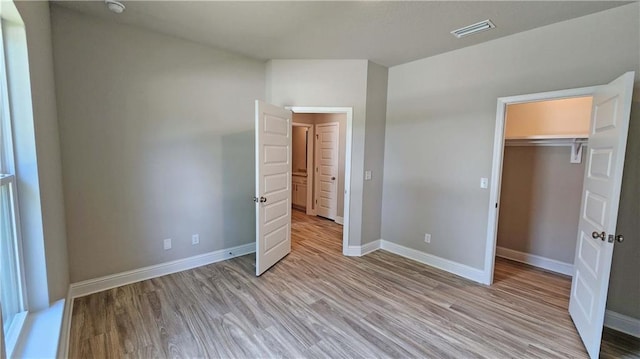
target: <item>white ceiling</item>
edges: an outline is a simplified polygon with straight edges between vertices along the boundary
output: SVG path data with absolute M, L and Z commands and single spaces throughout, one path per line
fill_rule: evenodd
M 133 1 L 121 0 L 128 9 L 120 15 L 109 12 L 102 1 L 56 1 L 58 5 L 103 18 L 149 29 L 225 49 L 259 59 L 367 59 L 386 66 L 392 66 L 427 57 L 538 27 L 608 9 L 628 3 L 615 1 L 377 1 L 197 1 Z M 461 39 L 452 36 L 449 31 L 489 18 L 496 24 L 496 29 Z

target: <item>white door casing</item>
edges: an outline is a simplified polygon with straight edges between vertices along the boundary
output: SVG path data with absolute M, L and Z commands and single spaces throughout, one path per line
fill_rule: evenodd
M 255 135 L 256 161 L 256 275 L 259 276 L 285 256 L 291 251 L 291 175 L 292 115 L 291 111 L 256 100 L 255 110 L 256 118 Z
M 334 220 L 337 215 L 338 199 L 338 189 L 337 189 L 339 169 L 339 122 L 332 122 L 334 123 L 320 124 L 316 125 L 315 165 L 316 169 L 315 174 L 315 199 L 316 203 L 315 208 L 317 215 Z
M 570 296 L 569 311 L 582 340 L 591 358 L 598 358 L 600 348 L 615 235 L 627 137 L 634 77 L 634 72 L 628 72 L 607 85 L 599 86 L 594 93 L 590 134 L 589 140 L 577 242 L 574 263 L 574 273 Z M 594 234 L 603 234 L 601 238 L 594 238 Z

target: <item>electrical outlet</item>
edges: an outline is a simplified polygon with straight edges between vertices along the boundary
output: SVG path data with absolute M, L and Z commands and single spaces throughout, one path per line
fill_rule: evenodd
M 193 234 L 192 237 L 192 245 L 196 245 L 200 243 L 199 236 L 199 234 Z
M 372 179 L 372 171 L 370 170 L 366 170 L 365 173 L 365 180 L 367 181 Z
M 430 243 L 431 241 L 431 234 L 427 233 L 425 233 L 424 239 L 425 243 Z
M 168 250 L 172 248 L 172 241 L 169 237 L 168 239 L 164 239 L 164 250 Z

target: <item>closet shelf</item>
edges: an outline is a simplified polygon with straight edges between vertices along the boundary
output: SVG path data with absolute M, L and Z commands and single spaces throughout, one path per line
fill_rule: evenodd
M 584 134 L 578 135 L 564 135 L 542 136 L 515 137 L 505 138 L 505 146 L 571 146 L 587 144 L 588 142 L 588 135 Z

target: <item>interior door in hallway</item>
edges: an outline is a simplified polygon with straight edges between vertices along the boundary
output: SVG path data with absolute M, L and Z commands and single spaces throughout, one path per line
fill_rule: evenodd
M 256 101 L 255 109 L 256 189 L 254 200 L 256 204 L 256 275 L 259 276 L 285 256 L 291 251 L 291 202 L 292 112 L 282 108 L 262 102 Z
M 338 198 L 337 181 L 339 166 L 339 122 L 332 122 L 334 123 L 320 124 L 316 125 L 315 168 L 316 172 L 315 181 L 315 192 L 316 214 L 320 216 L 334 220 L 337 215 Z
M 616 227 L 626 146 L 634 78 L 634 72 L 628 72 L 607 85 L 599 86 L 594 93 L 591 124 L 584 181 L 577 242 L 574 263 L 574 272 L 570 297 L 569 311 L 582 340 L 591 358 L 599 358 L 614 242 L 623 240 L 620 233 L 616 233 Z

